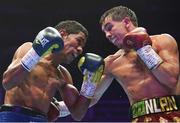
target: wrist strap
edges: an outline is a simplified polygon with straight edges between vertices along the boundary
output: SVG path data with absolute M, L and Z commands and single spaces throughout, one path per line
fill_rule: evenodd
M 32 47 L 25 55 L 21 60 L 21 63 L 24 68 L 28 71 L 30 72 L 39 61 L 40 59 L 40 57 Z
M 87 81 L 83 81 L 81 89 L 80 94 L 87 98 L 91 99 L 94 95 L 96 87 L 96 83 Z
M 160 65 L 163 61 L 159 55 L 155 52 L 151 46 L 152 45 L 147 45 L 137 50 L 137 53 L 142 60 L 147 66 L 150 70 L 155 69 Z
M 70 113 L 70 112 L 64 102 L 65 101 L 56 101 L 55 104 L 58 103 L 57 108 L 58 106 L 59 112 L 59 116 L 57 117 L 64 117 L 69 115 Z

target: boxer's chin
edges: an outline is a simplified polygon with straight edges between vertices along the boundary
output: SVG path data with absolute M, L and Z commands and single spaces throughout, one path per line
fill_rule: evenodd
M 75 59 L 76 57 L 76 56 L 72 54 L 67 57 L 66 58 L 65 63 L 68 64 L 72 63 Z

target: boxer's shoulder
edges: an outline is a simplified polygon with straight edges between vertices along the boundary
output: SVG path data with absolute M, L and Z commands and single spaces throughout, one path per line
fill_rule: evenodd
M 119 50 L 115 53 L 108 56 L 104 59 L 105 63 L 111 63 L 116 60 L 123 57 L 125 55 L 125 51 L 122 49 Z
M 28 51 L 32 46 L 32 42 L 26 42 L 24 43 L 18 47 L 14 54 L 13 60 L 18 58 L 22 58 Z
M 26 50 L 30 50 L 28 49 L 32 48 L 32 42 L 27 42 L 23 43 L 23 44 L 19 46 L 17 50 L 21 50 L 19 51 Z
M 152 40 L 153 39 L 157 41 L 162 40 L 175 40 L 174 37 L 167 33 L 160 33 L 162 34 L 152 35 L 150 36 Z
M 170 36 L 172 35 L 165 33 L 160 34 L 151 36 L 152 42 L 153 42 L 153 46 L 154 46 L 159 49 L 170 48 L 171 45 L 171 48 L 175 48 L 177 45 L 176 41 L 173 36 Z
M 121 49 L 119 50 L 115 53 L 108 56 L 104 59 L 105 63 L 105 73 L 111 73 L 113 69 L 114 69 L 120 66 L 120 62 L 124 61 L 125 59 L 124 55 L 125 57 L 125 51 L 122 49 Z
M 172 35 L 165 33 L 163 34 L 161 34 L 160 39 L 165 42 L 162 44 L 175 44 L 176 45 L 177 44 L 175 39 Z

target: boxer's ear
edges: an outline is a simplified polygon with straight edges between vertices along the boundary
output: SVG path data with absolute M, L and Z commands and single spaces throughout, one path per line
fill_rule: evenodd
M 129 17 L 125 17 L 122 21 L 125 25 L 129 26 L 129 25 L 131 21 Z
M 64 38 L 67 38 L 68 34 L 65 29 L 63 29 L 59 31 L 60 35 Z

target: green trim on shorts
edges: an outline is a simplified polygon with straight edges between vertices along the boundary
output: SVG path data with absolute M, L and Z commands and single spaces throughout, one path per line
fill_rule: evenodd
M 174 111 L 180 110 L 180 95 L 173 95 L 175 96 L 171 95 L 173 96 L 167 96 L 155 98 L 153 98 L 145 100 L 139 101 L 135 103 L 131 106 L 132 116 L 134 118 L 145 115 L 150 114 L 165 112 Z

